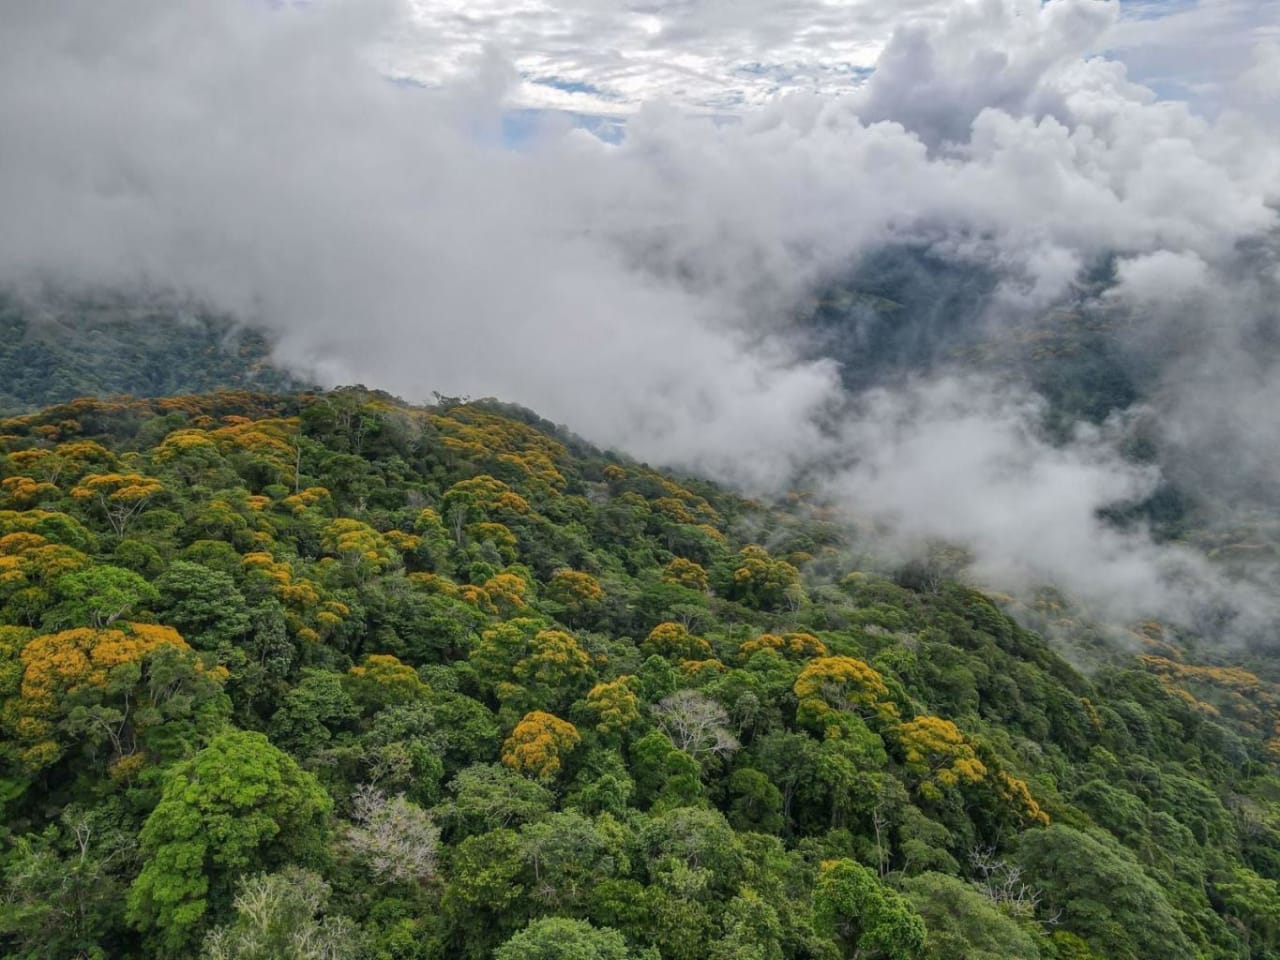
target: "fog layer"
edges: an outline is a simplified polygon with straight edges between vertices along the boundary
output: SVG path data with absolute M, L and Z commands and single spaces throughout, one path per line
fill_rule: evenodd
M 434 391 L 520 401 L 597 442 L 768 493 L 803 471 L 854 512 L 885 521 L 910 539 L 942 535 L 975 548 L 978 573 L 994 585 L 1055 581 L 1125 616 L 1165 612 L 1190 619 L 1201 596 L 1261 609 L 1187 548 L 1159 546 L 1140 525 L 1121 531 L 1097 518 L 1102 507 L 1140 500 L 1169 477 L 1220 497 L 1230 490 L 1271 505 L 1280 440 L 1275 348 L 1280 139 L 1268 71 L 1276 50 L 1263 41 L 1207 115 L 1129 81 L 1121 63 L 1096 54 L 1117 31 L 1118 5 L 1100 0 L 1001 0 L 956 4 L 947 18 L 900 25 L 867 82 L 841 96 L 792 96 L 713 122 L 654 100 L 629 119 L 623 143 L 610 146 L 554 114 L 516 146 L 503 131 L 503 104 L 521 79 L 498 52 L 481 53 L 445 85 L 427 88 L 390 82 L 378 68 L 390 38 L 409 43 L 418 24 L 397 3 L 215 4 L 18 0 L 0 37 L 0 283 L 35 297 L 43 289 L 170 291 L 274 330 L 282 360 L 332 383 L 363 382 L 420 401 Z M 1118 318 L 1128 350 L 1153 357 L 1141 406 L 1046 439 L 1043 402 L 1018 379 L 944 364 L 855 396 L 797 318 L 815 293 L 886 244 L 910 244 L 996 276 L 983 336 L 1016 336 L 1063 302 Z M 1139 465 L 1120 451 L 1136 420 L 1157 425 L 1162 458 Z M 1104 264 L 1104 281 L 1082 284 Z

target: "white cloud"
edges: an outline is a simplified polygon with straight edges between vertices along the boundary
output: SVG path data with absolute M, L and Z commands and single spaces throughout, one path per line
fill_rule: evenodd
M 1149 488 L 1151 472 L 1126 465 L 1103 433 L 1057 448 L 1035 435 L 1036 399 L 986 381 L 949 379 L 857 401 L 843 393 L 838 370 L 795 334 L 792 310 L 821 281 L 885 242 L 913 241 L 995 271 L 1001 280 L 999 321 L 1017 327 L 1069 292 L 1084 266 L 1118 256 L 1119 294 L 1129 303 L 1180 290 L 1144 330 L 1202 329 L 1169 363 L 1170 383 L 1153 398 L 1170 438 L 1191 463 L 1212 437 L 1260 477 L 1269 461 L 1243 425 L 1271 399 L 1272 354 L 1250 347 L 1250 326 L 1274 300 L 1261 289 L 1227 302 L 1200 326 L 1185 310 L 1197 286 L 1241 285 L 1241 250 L 1270 242 L 1280 201 L 1280 144 L 1269 126 L 1243 109 L 1208 120 L 1185 104 L 1158 100 L 1115 62 L 1086 54 L 1116 27 L 1114 5 L 1090 0 L 898 5 L 913 22 L 893 36 L 883 3 L 632 4 L 623 13 L 609 3 L 418 5 L 416 20 L 393 4 L 175 5 L 156 0 L 47 4 L 24 0 L 7 13 L 0 49 L 0 282 L 169 287 L 273 326 L 286 359 L 318 367 L 331 381 L 362 381 L 423 400 L 431 389 L 520 401 L 598 441 L 653 460 L 700 468 L 758 489 L 781 485 L 797 469 L 851 459 L 865 466 L 842 477 L 849 497 L 917 532 L 969 539 L 992 577 L 1030 571 L 1148 609 L 1184 557 L 1095 522 L 1096 509 Z M 552 120 L 518 152 L 503 146 L 502 116 L 536 76 L 557 79 L 561 105 L 639 104 L 618 147 Z M 813 66 L 852 62 L 863 41 L 887 50 L 873 81 L 857 89 L 824 73 L 801 93 L 768 99 L 792 53 Z M 413 89 L 389 83 L 369 66 L 389 53 L 412 49 L 439 85 Z M 1249 364 L 1234 393 L 1241 414 L 1205 419 L 1203 397 L 1229 379 L 1236 358 Z M 1207 349 L 1221 359 L 1211 378 L 1182 375 Z M 718 123 L 700 116 L 735 97 L 737 123 Z M 763 63 L 764 70 L 727 74 L 726 64 Z
M 1047 46 L 1034 25 L 1038 3 L 984 3 L 974 0 L 642 0 L 413 0 L 414 18 L 388 46 L 386 57 L 391 69 L 435 86 L 458 78 L 485 50 L 498 50 L 527 80 L 510 94 L 511 106 L 628 116 L 641 104 L 660 98 L 690 111 L 737 115 L 782 94 L 811 93 L 827 97 L 845 95 L 860 86 L 870 69 L 913 57 L 908 47 L 923 35 L 918 31 L 949 21 L 957 33 L 970 32 L 976 44 L 950 46 L 953 61 L 932 65 L 912 61 L 915 99 L 927 109 L 929 92 L 938 83 L 966 84 L 998 69 L 1007 84 L 1017 85 L 1019 72 L 1068 54 L 1109 52 L 1127 65 L 1136 79 L 1215 108 L 1253 46 L 1280 36 L 1280 0 L 1130 0 L 1051 5 L 1065 22 L 1055 36 L 1072 36 L 1071 50 Z M 1010 42 L 997 51 L 989 44 L 997 20 Z M 891 62 L 880 59 L 896 30 L 899 38 Z M 584 86 L 567 91 L 555 82 Z
M 1167 95 L 1193 99 L 1208 109 L 1231 104 L 1230 88 L 1241 67 L 1257 44 L 1280 38 L 1280 0 L 1192 0 L 1173 4 L 1165 0 L 1129 0 L 1124 6 L 1126 17 L 1107 37 L 1106 49 L 1128 64 L 1133 74 Z
M 1162 250 L 1122 260 L 1117 265 L 1118 283 L 1107 293 L 1142 307 L 1161 306 L 1178 306 L 1189 298 L 1205 293 L 1209 289 L 1212 279 L 1208 265 L 1197 255 Z
M 873 0 L 738 0 L 653 0 L 538 2 L 525 0 L 414 0 L 415 26 L 402 32 L 387 54 L 393 68 L 431 84 L 445 84 L 465 71 L 469 59 L 492 47 L 510 59 L 529 81 L 511 94 L 513 106 L 579 110 L 609 114 L 631 114 L 641 103 L 662 99 L 695 111 L 730 114 L 761 105 L 781 92 L 842 93 L 854 88 L 876 61 L 894 26 L 917 19 L 940 19 L 950 5 L 946 0 L 920 0 L 891 4 Z M 539 80 L 558 80 L 591 86 L 571 95 Z

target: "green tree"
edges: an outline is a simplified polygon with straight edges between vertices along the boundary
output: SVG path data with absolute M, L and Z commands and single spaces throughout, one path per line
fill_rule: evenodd
M 304 671 L 301 681 L 284 695 L 281 705 L 271 720 L 270 733 L 273 740 L 282 747 L 297 756 L 305 758 L 313 755 L 328 744 L 336 732 L 353 725 L 360 715 L 359 710 L 349 694 L 342 676 L 331 671 L 311 669 Z
M 548 917 L 534 921 L 502 945 L 494 954 L 494 960 L 632 960 L 636 955 L 629 951 L 625 939 L 615 929 L 594 927 L 585 921 L 556 917 Z
M 443 804 L 440 812 L 445 824 L 455 839 L 500 828 L 511 827 L 535 820 L 550 812 L 554 797 L 544 785 L 526 778 L 502 764 L 476 764 L 460 771 L 447 786 L 451 797 Z
M 937 873 L 926 873 L 904 880 L 903 890 L 924 920 L 928 932 L 925 956 L 930 960 L 1039 960 L 1041 954 L 1032 936 L 974 887 L 956 878 Z
M 139 575 L 128 570 L 104 564 L 99 564 L 59 578 L 55 585 L 55 593 L 63 599 L 45 618 L 47 626 L 53 629 L 84 626 L 100 629 L 108 626 L 147 603 L 158 600 L 157 590 Z
M 1108 836 L 1087 833 L 1062 824 L 1055 824 L 1047 828 L 1028 831 L 1019 840 L 1017 860 L 1038 885 L 1042 894 L 1040 909 L 1045 916 L 1058 918 L 1065 928 L 1082 936 L 1099 955 L 1118 960 L 1137 960 L 1157 956 L 1172 960 L 1189 960 L 1196 955 L 1185 933 L 1180 929 L 1173 910 L 1163 891 L 1144 871 L 1133 855 Z
M 194 757 L 175 768 L 165 784 L 162 796 L 139 835 L 146 863 L 128 893 L 128 918 L 147 935 L 159 955 L 189 956 L 212 910 L 215 916 L 228 908 L 235 877 L 248 871 L 269 869 L 293 862 L 309 863 L 324 860 L 327 838 L 327 818 L 333 803 L 314 778 L 258 733 L 233 731 L 220 735 Z
M 759 769 L 742 768 L 735 771 L 729 779 L 728 786 L 733 798 L 730 807 L 729 820 L 737 830 L 778 833 L 784 825 L 782 814 L 783 794 Z
M 784 953 L 781 945 L 782 927 L 777 911 L 755 891 L 745 887 L 726 907 L 722 923 L 723 933 L 711 946 L 708 960 L 782 960 Z
M 109 813 L 73 808 L 65 810 L 59 820 L 40 833 L 18 836 L 0 866 L 0 943 L 10 960 L 62 960 L 73 957 L 107 960 L 112 943 L 124 942 L 124 920 L 121 902 L 137 844 L 131 830 L 121 827 Z
M 924 955 L 926 934 L 924 922 L 905 898 L 881 884 L 870 870 L 849 858 L 822 862 L 814 892 L 815 926 L 835 938 L 847 957 L 863 960 L 920 960 Z
M 252 626 L 245 599 L 230 576 L 225 573 L 193 562 L 177 560 L 154 582 L 159 594 L 156 612 L 163 621 L 176 627 L 195 648 L 215 650 L 228 646 L 248 633 Z

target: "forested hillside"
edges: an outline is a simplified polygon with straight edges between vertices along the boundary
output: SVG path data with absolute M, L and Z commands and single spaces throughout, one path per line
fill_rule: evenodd
M 127 393 L 144 396 L 162 396 L 207 390 L 245 388 L 288 391 L 309 385 L 270 363 L 271 344 L 261 332 L 214 314 L 161 300 L 149 303 L 139 296 L 76 298 L 66 294 L 29 301 L 0 290 L 0 415 L 20 413 L 83 396 Z
M 18 958 L 571 958 L 575 960 L 875 960 L 1130 960 L 1280 957 L 1280 690 L 1241 669 L 1199 665 L 1156 622 L 1137 626 L 1131 646 L 1085 676 L 977 591 L 912 568 L 890 578 L 856 566 L 843 529 L 806 497 L 766 506 L 599 451 L 526 411 L 489 402 L 417 408 L 359 389 L 312 394 L 223 393 L 154 400 L 81 400 L 0 422 L 0 955 Z

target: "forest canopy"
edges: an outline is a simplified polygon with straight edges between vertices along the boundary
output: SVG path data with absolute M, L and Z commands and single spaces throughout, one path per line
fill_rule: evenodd
M 324 393 L 219 393 L 154 399 L 77 400 L 0 423 L 0 953 L 14 958 L 554 958 L 558 960 L 1041 958 L 1048 960 L 1277 957 L 1280 952 L 1280 758 L 1276 686 L 1244 669 L 1199 662 L 1155 623 L 1085 674 L 981 592 L 943 577 L 860 569 L 845 529 L 807 496 L 771 507 L 595 449 L 528 411 L 490 401 L 417 407 L 355 387 Z

